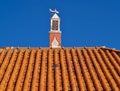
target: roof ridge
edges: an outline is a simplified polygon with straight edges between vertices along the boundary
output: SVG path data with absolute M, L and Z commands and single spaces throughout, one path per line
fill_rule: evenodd
M 115 48 L 102 48 L 101 46 L 101 49 L 103 49 L 111 51 L 119 52 L 120 54 L 120 50 L 118 50 Z
M 66 47 L 56 48 L 51 48 L 53 49 L 62 49 L 71 48 L 69 49 L 74 48 L 82 48 L 80 49 L 85 48 L 86 48 L 95 49 L 93 48 L 99 49 L 112 50 L 113 51 L 120 52 L 120 50 L 118 50 L 115 48 L 111 48 L 104 46 L 96 46 L 90 47 L 88 46 L 78 47 L 72 46 L 74 47 Z M 10 46 L 12 47 L 7 46 L 9 47 L 1 47 L 0 50 L 5 49 L 51 49 L 50 47 L 16 47 Z

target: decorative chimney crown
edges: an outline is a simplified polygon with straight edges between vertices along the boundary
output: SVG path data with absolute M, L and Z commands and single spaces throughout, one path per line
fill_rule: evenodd
M 60 24 L 60 17 L 58 15 L 59 12 L 55 9 L 55 10 L 50 9 L 50 11 L 53 15 L 51 19 L 50 26 L 49 39 L 50 37 L 49 41 L 50 39 L 49 44 L 49 46 L 53 48 L 60 48 L 61 46 L 61 37 Z

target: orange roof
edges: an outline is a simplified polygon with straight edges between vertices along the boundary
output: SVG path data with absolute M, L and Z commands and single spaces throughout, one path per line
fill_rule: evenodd
M 95 90 L 104 91 L 102 90 L 111 91 L 109 90 L 115 91 L 119 91 L 120 89 L 120 51 L 115 50 L 113 49 L 96 47 L 94 48 L 61 48 L 57 49 L 47 48 L 4 48 L 0 49 L 0 91 L 39 91 L 37 90 L 44 91 L 60 91 L 65 90 L 63 91 L 68 91 L 72 90 L 73 91 L 77 91 L 81 90 L 82 91 L 86 90 L 91 91 Z

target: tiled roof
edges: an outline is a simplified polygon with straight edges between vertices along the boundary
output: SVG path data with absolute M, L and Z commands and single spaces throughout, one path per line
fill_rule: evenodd
M 82 91 L 86 90 L 91 91 L 112 91 L 120 91 L 120 51 L 113 49 L 96 47 L 94 48 L 61 48 L 57 49 L 47 48 L 6 48 L 0 49 L 0 91 L 47 91 L 64 91 Z

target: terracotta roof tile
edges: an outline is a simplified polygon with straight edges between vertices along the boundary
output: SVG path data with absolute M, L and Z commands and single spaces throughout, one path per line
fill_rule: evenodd
M 78 90 L 85 91 L 85 90 L 92 91 L 96 91 L 94 90 L 101 91 L 105 90 L 108 91 L 112 90 L 115 91 L 119 91 L 120 89 L 120 51 L 114 49 L 97 47 L 89 48 L 90 47 L 80 48 L 60 48 L 56 49 L 48 48 L 12 48 L 6 47 L 8 48 L 1 48 L 0 51 L 0 91 L 31 91 L 39 91 L 37 90 L 44 91 L 63 91 L 61 90 L 67 91 L 71 91 L 69 90 L 76 91 L 80 91 Z

